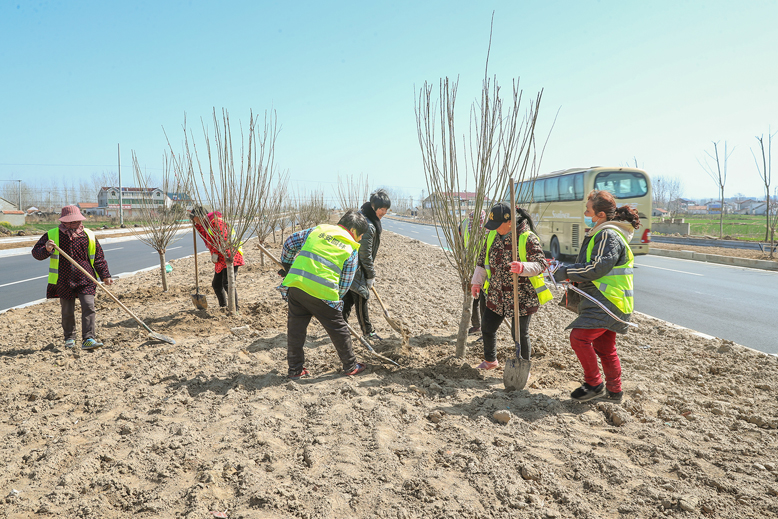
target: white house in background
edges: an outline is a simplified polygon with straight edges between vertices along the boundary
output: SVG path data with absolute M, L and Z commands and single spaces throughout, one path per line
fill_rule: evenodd
M 121 187 L 123 214 L 125 218 L 133 218 L 138 216 L 141 209 L 150 205 L 155 206 L 164 207 L 166 197 L 164 192 L 158 188 L 147 188 Z M 106 215 L 112 217 L 119 217 L 119 195 L 120 191 L 118 187 L 102 187 L 98 194 L 98 202 L 97 207 L 104 210 Z
M 0 198 L 0 222 L 6 222 L 13 226 L 21 226 L 25 225 L 26 217 L 26 213 L 18 209 L 17 205 L 3 198 Z
M 703 205 L 688 205 L 685 212 L 688 214 L 707 214 L 708 209 L 707 206 Z
M 748 212 L 742 214 L 759 215 L 765 216 L 767 213 L 767 203 L 764 201 L 755 204 L 751 206 L 747 209 Z
M 652 216 L 659 217 L 664 217 L 668 215 L 669 211 L 666 210 L 661 208 L 653 208 L 652 211 Z

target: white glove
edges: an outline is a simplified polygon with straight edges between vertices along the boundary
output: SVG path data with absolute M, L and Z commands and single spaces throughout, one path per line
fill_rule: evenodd
M 372 288 L 375 280 L 375 278 L 369 278 L 371 279 L 366 279 L 366 284 L 368 289 Z
M 217 253 L 212 253 L 211 257 L 211 261 L 214 263 L 218 263 L 219 259 L 219 254 Z

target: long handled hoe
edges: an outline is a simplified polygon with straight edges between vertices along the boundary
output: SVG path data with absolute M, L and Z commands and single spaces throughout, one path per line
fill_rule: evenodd
M 173 339 L 164 335 L 155 332 L 141 320 L 131 311 L 101 283 L 97 281 L 94 277 L 76 262 L 69 255 L 63 251 L 56 245 L 53 247 L 58 251 L 60 255 L 66 259 L 77 268 L 93 282 L 104 291 L 124 310 L 138 323 L 149 332 L 149 336 L 155 339 L 175 345 L 177 343 Z

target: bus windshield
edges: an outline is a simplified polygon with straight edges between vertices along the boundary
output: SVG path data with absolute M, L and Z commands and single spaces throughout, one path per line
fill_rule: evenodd
M 646 196 L 648 189 L 648 184 L 645 176 L 640 173 L 617 171 L 611 172 L 601 172 L 596 175 L 594 182 L 594 189 L 608 191 L 617 199 L 621 199 L 641 197 Z

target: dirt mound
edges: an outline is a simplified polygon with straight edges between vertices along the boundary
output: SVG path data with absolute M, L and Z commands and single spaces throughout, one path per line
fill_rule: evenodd
M 481 361 L 482 348 L 472 336 L 465 359 L 453 357 L 462 294 L 441 249 L 385 232 L 379 257 L 377 287 L 391 312 L 412 326 L 409 346 L 387 326 L 376 303 L 371 301 L 372 320 L 385 340 L 375 344 L 377 352 L 399 361 L 401 368 L 381 363 L 355 343 L 357 354 L 370 368 L 355 379 L 341 376 L 333 345 L 316 321 L 310 326 L 305 353 L 313 378 L 286 381 L 286 309 L 276 290 L 278 278 L 272 265 L 260 266 L 257 250 L 246 245 L 247 266 L 238 272 L 241 316 L 228 316 L 218 309 L 210 288 L 211 264 L 201 260 L 200 274 L 210 309 L 196 311 L 189 295 L 194 292 L 193 259 L 174 261 L 169 293 L 162 293 L 157 271 L 118 280 L 113 287 L 124 303 L 157 332 L 176 338 L 177 345 L 155 342 L 111 300 L 99 295 L 98 331 L 106 346 L 90 353 L 62 349 L 57 301 L 0 314 L 5 347 L 0 348 L 0 487 L 7 517 L 207 518 L 224 511 L 228 517 L 535 518 L 764 517 L 777 515 L 778 363 L 776 359 L 719 339 L 709 340 L 640 315 L 639 328 L 619 338 L 626 397 L 623 404 L 571 402 L 569 392 L 581 383 L 581 371 L 564 330 L 573 315 L 552 304 L 545 305 L 530 324 L 534 356 L 530 386 L 520 392 L 503 392 L 500 370 L 485 372 L 471 368 Z M 515 348 L 503 329 L 497 334 L 501 364 Z

